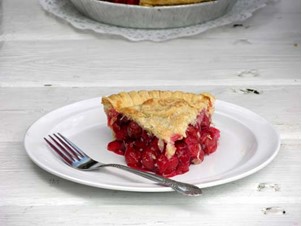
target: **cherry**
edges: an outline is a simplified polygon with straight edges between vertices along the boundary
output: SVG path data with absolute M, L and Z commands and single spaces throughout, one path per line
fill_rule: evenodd
M 109 143 L 108 142 L 107 149 L 121 155 L 124 155 L 125 149 L 125 147 L 123 141 L 115 140 L 113 141 Z
M 191 125 L 190 125 L 187 130 L 186 132 L 186 136 L 185 140 L 187 144 L 194 143 L 198 143 L 198 129 L 194 127 Z
M 158 169 L 158 173 L 164 176 L 166 176 L 170 177 L 176 175 L 176 173 L 175 171 L 177 167 L 178 163 L 178 158 L 176 156 L 172 156 L 172 157 L 168 159 L 165 155 L 162 155 L 158 158 L 157 163 Z
M 119 113 L 112 109 L 113 110 L 109 110 L 107 113 L 107 120 L 108 118 L 107 122 L 107 125 L 112 128 L 113 123 L 115 122 Z
M 130 145 L 129 145 L 126 150 L 125 153 L 125 159 L 128 166 L 135 168 L 141 168 L 141 161 L 140 163 L 141 156 L 141 152 L 136 150 Z
M 142 132 L 142 131 L 141 127 L 136 123 L 137 122 L 131 121 L 128 126 L 127 129 L 128 136 L 132 138 L 139 138 Z
M 141 162 L 144 168 L 145 168 L 149 170 L 153 171 L 153 169 L 154 169 L 157 156 L 157 153 L 149 148 L 142 152 Z
M 120 125 L 126 125 L 130 123 L 130 120 L 125 116 L 121 114 L 120 113 L 117 117 L 117 119 L 116 123 Z
M 160 152 L 160 150 L 158 144 L 158 140 L 159 142 L 158 138 L 157 138 L 153 136 L 153 138 L 152 136 L 148 145 L 150 148 L 152 150 L 156 152 Z
M 190 162 L 191 158 L 190 153 L 189 153 L 187 145 L 183 142 L 180 142 L 176 143 L 176 153 L 175 153 L 179 161 L 178 167 L 177 169 L 178 173 L 176 174 L 181 174 L 186 172 L 189 171 Z
M 207 116 L 207 115 L 204 111 L 202 112 L 201 112 L 197 118 L 197 123 L 196 123 L 199 128 L 206 128 L 210 126 L 211 122 L 211 118 Z
M 200 139 L 202 144 L 202 148 L 205 153 L 206 154 L 210 154 L 216 151 L 219 137 L 220 137 L 220 131 L 217 129 L 213 127 L 208 128 L 210 129 L 204 129 L 202 135 L 202 136 Z
M 115 123 L 112 128 L 115 134 L 115 138 L 118 140 L 123 140 L 127 139 L 128 134 L 127 131 L 127 126 L 121 126 L 121 127 L 119 126 Z

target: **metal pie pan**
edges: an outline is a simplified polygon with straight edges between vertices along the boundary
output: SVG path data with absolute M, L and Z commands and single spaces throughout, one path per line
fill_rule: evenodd
M 166 6 L 152 7 L 133 5 L 120 4 L 96 0 L 70 0 L 77 9 L 79 11 L 86 16 L 99 22 L 116 26 L 130 28 L 153 29 L 158 29 L 173 28 L 189 26 L 198 24 L 212 20 L 222 16 L 232 7 L 236 0 L 218 0 L 207 2 L 192 4 L 172 6 Z

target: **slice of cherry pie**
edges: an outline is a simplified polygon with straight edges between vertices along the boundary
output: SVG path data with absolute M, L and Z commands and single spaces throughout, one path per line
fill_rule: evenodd
M 123 92 L 102 98 L 102 102 L 108 119 L 108 125 L 113 131 L 115 140 L 108 144 L 108 150 L 112 151 L 118 154 L 124 155 L 127 165 L 131 167 L 154 172 L 160 175 L 169 177 L 187 172 L 191 163 L 198 164 L 202 162 L 205 155 L 211 154 L 216 150 L 220 134 L 219 130 L 211 126 L 211 120 L 214 109 L 214 97 L 208 93 L 196 94 L 177 91 L 162 91 L 155 90 L 151 91 L 139 91 Z

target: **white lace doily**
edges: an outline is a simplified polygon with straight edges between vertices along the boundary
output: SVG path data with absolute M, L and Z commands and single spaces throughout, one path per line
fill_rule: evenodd
M 106 34 L 119 35 L 133 41 L 151 40 L 152 41 L 162 41 L 199 34 L 207 30 L 218 27 L 237 22 L 242 21 L 252 16 L 253 12 L 265 6 L 269 3 L 276 0 L 238 0 L 229 12 L 223 16 L 217 19 L 204 23 L 188 27 L 167 29 L 143 29 L 123 28 L 101 23 L 88 18 L 79 13 L 69 0 L 39 0 L 40 3 L 44 10 L 68 22 L 77 29 L 86 30 L 91 30 L 100 34 Z

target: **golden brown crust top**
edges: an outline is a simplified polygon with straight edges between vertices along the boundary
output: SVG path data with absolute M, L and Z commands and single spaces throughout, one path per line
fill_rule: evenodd
M 204 109 L 208 115 L 212 115 L 214 108 L 214 98 L 211 94 L 207 93 L 196 94 L 178 91 L 161 91 L 157 90 L 147 91 L 138 91 L 124 92 L 101 98 L 106 112 L 113 108 L 116 111 L 124 115 L 138 123 L 145 130 L 152 133 L 158 138 L 164 140 L 167 144 L 167 155 L 170 156 L 174 155 L 175 150 L 173 138 L 181 139 L 186 136 L 186 131 L 189 124 L 194 124 L 198 114 Z
M 212 95 L 208 93 L 204 93 L 198 94 L 179 91 L 169 91 L 151 90 L 149 91 L 143 90 L 139 91 L 122 92 L 105 97 L 102 98 L 102 103 L 106 108 L 113 107 L 117 111 L 122 113 L 121 109 L 138 105 L 140 105 L 146 101 L 146 100 L 158 98 L 159 99 L 163 99 L 170 98 L 174 99 L 179 98 L 177 99 L 182 99 L 194 107 L 200 110 L 204 107 L 205 103 L 209 108 L 208 110 L 212 113 L 213 109 L 212 108 L 215 99 Z

